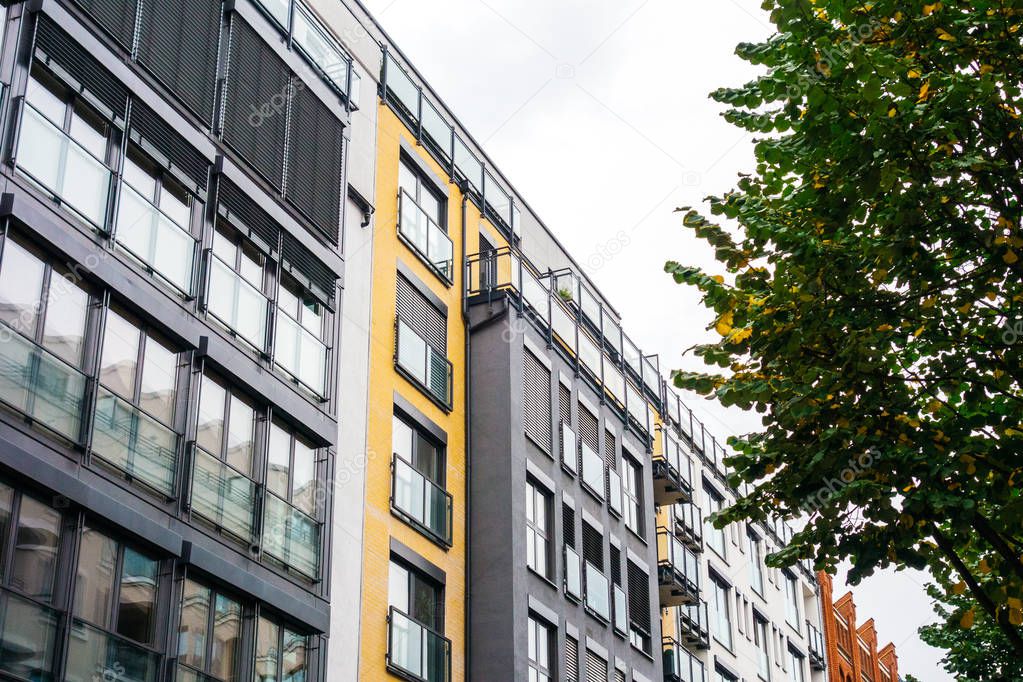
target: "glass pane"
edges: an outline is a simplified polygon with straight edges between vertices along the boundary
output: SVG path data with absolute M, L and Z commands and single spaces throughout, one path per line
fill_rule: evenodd
M 290 0 L 257 0 L 257 3 L 263 6 L 267 11 L 282 27 L 287 28 L 289 24 L 289 10 Z
M 166 424 L 173 424 L 176 393 L 177 354 L 167 348 L 152 337 L 147 337 L 145 347 L 139 406 Z
M 29 102 L 52 122 L 61 127 L 63 126 L 66 110 L 66 104 L 54 93 L 34 78 L 30 78 L 27 87 L 26 97 Z
M 97 397 L 92 448 L 96 454 L 131 476 L 151 486 L 165 495 L 172 496 L 177 460 L 177 434 L 117 396 L 100 387 Z
M 140 195 L 150 201 L 154 201 L 156 194 L 156 180 L 151 173 L 146 170 L 141 164 L 142 160 L 138 164 L 132 157 L 138 156 L 137 149 L 133 144 L 129 149 L 124 165 L 122 173 L 123 180 L 131 185 L 131 186 Z
M 190 503 L 192 512 L 201 516 L 225 531 L 234 535 L 245 543 L 252 539 L 256 491 L 256 486 L 251 480 L 232 469 L 218 459 L 201 450 L 196 450 L 191 489 Z
M 165 278 L 175 287 L 185 293 L 191 293 L 195 241 L 187 230 L 187 205 L 182 208 L 185 213 L 178 216 L 184 222 L 176 222 L 125 184 L 119 203 L 116 234 L 117 243 Z M 179 203 L 168 194 L 164 194 L 164 204 L 174 206 Z
M 391 562 L 389 566 L 388 597 L 388 604 L 403 612 L 409 611 L 409 571 L 401 565 Z
M 426 358 L 427 346 L 425 341 L 403 322 L 399 322 L 398 329 L 398 363 L 416 379 L 425 385 L 427 377 L 427 363 Z
M 292 502 L 299 510 L 311 516 L 315 514 L 316 491 L 315 462 L 315 450 L 297 437 L 295 443 L 294 466 L 292 489 Z
M 141 336 L 139 329 L 112 310 L 108 310 L 105 331 L 100 373 L 100 380 L 103 385 L 115 393 L 129 400 L 134 398 L 139 345 Z
M 187 231 L 190 224 L 191 205 L 191 198 L 187 193 L 176 187 L 172 187 L 169 180 L 165 178 L 160 197 L 159 207 L 161 212 L 175 224 Z
M 63 277 L 55 271 L 51 276 L 44 329 L 43 346 L 59 357 L 76 366 L 81 364 L 88 304 L 88 295 L 68 278 Z
M 268 457 L 267 488 L 277 495 L 286 498 L 288 497 L 291 460 L 291 438 L 290 434 L 274 422 L 270 428 L 268 451 Z
M 294 40 L 306 54 L 338 88 L 342 93 L 347 90 L 348 59 L 331 35 L 319 23 L 302 4 L 298 3 L 295 10 L 293 32 Z
M 421 626 L 402 614 L 392 611 L 391 622 L 390 662 L 397 667 L 421 678 L 426 679 L 426 672 L 424 664 L 425 657 L 424 653 L 426 633 Z
M 117 553 L 117 542 L 90 528 L 84 528 L 80 544 L 77 577 L 75 588 L 74 615 L 104 628 L 111 628 L 111 604 L 114 590 Z
M 293 319 L 297 319 L 299 315 L 299 297 L 287 287 L 282 285 L 279 289 L 278 295 L 277 306 Z
M 13 564 L 11 569 L 10 584 L 25 594 L 47 602 L 52 601 L 61 523 L 60 513 L 30 497 L 23 495 L 15 538 Z
M 395 415 L 392 422 L 392 452 L 397 455 L 410 464 L 413 462 L 414 429 Z
M 0 566 L 6 565 L 6 558 L 7 554 L 6 550 L 11 524 L 11 518 L 13 511 L 14 492 L 12 488 L 4 484 L 0 483 Z
M 260 618 L 257 627 L 255 670 L 255 678 L 260 682 L 276 682 L 279 657 L 278 647 L 279 633 L 279 626 L 265 618 Z
M 58 627 L 58 617 L 56 612 L 5 592 L 0 592 L 0 671 L 18 678 L 35 682 L 48 682 L 54 679 L 53 670 L 55 655 L 55 645 Z
M 115 679 L 119 682 L 155 682 L 159 673 L 159 656 L 133 644 L 100 631 L 84 623 L 76 621 L 72 627 L 65 678 L 66 682 L 93 682 L 97 680 Z
M 282 678 L 283 682 L 305 682 L 306 678 L 307 654 L 307 638 L 285 628 L 283 644 L 283 669 Z
M 222 455 L 223 439 L 224 415 L 226 396 L 225 389 L 209 377 L 203 377 L 198 411 L 197 442 L 200 447 L 218 456 Z
M 153 641 L 157 591 L 158 563 L 127 547 L 125 551 L 120 588 L 117 621 L 117 633 L 140 643 L 149 644 Z
M 250 475 L 255 441 L 255 410 L 235 395 L 230 397 L 230 413 L 227 440 L 227 454 L 226 461 L 232 466 L 246 475 Z
M 85 109 L 84 105 L 76 104 L 70 121 L 70 136 L 92 155 L 98 159 L 103 160 L 106 154 L 106 125 L 95 114 Z
M 3 260 L 0 266 L 0 318 L 15 330 L 30 337 L 34 337 L 45 269 L 44 263 L 8 237 L 3 243 Z
M 267 494 L 265 501 L 263 540 L 263 551 L 284 564 L 312 578 L 317 575 L 319 564 L 319 525 L 311 518 L 271 494 Z
M 178 652 L 179 662 L 201 669 L 205 669 L 208 621 L 210 602 L 210 589 L 187 579 L 184 584 L 180 620 L 178 630 Z
M 217 595 L 215 608 L 214 619 L 213 647 L 209 669 L 211 673 L 225 682 L 234 682 L 238 677 L 238 653 L 240 645 L 241 617 L 241 609 L 238 603 L 221 595 Z

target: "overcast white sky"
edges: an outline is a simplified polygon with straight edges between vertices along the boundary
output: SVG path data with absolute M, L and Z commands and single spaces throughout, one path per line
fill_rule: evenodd
M 708 315 L 693 292 L 676 285 L 662 272 L 666 258 L 712 268 L 711 252 L 681 228 L 674 207 L 700 204 L 705 195 L 722 193 L 734 185 L 736 173 L 752 169 L 752 139 L 720 118 L 721 108 L 706 96 L 713 88 L 743 83 L 756 73 L 733 54 L 736 43 L 762 39 L 772 32 L 757 0 L 362 0 L 529 203 L 588 272 L 623 317 L 625 329 L 645 353 L 659 353 L 662 368 L 702 368 L 700 361 L 681 352 L 707 336 Z M 925 682 L 950 680 L 937 663 L 941 655 L 918 640 L 916 629 L 933 618 L 922 574 L 890 573 L 871 578 L 855 589 L 858 614 L 875 617 L 881 643 L 896 642 L 902 674 L 912 673 Z M 757 418 L 698 398 L 689 402 L 712 430 L 723 437 L 758 427 Z M 839 575 L 835 594 L 845 593 Z

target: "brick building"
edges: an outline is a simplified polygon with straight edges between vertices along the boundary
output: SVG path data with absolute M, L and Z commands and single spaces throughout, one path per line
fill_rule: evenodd
M 821 571 L 818 576 L 823 614 L 824 634 L 829 682 L 899 682 L 897 653 L 894 644 L 890 642 L 879 649 L 874 619 L 870 618 L 860 624 L 857 618 L 855 601 L 851 591 L 834 600 L 832 577 Z

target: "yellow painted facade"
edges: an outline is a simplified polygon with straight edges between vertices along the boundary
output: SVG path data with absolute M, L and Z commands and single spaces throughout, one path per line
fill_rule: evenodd
M 479 208 L 466 201 L 467 245 L 462 244 L 462 194 L 454 183 L 447 184 L 447 233 L 453 239 L 454 283 L 448 287 L 398 236 L 398 180 L 402 138 L 415 149 L 420 159 L 441 177 L 450 176 L 423 148 L 416 145 L 415 137 L 385 103 L 378 105 L 376 203 L 374 238 L 368 426 L 368 458 L 365 498 L 363 581 L 361 613 L 360 680 L 396 679 L 386 671 L 389 560 L 392 537 L 445 572 L 444 635 L 451 640 L 452 681 L 466 681 L 465 658 L 466 493 L 465 412 L 465 329 L 461 311 L 465 255 L 478 252 L 480 230 L 486 231 L 492 243 L 500 247 L 508 243 L 488 221 L 481 220 Z M 446 551 L 390 512 L 393 398 L 396 391 L 447 433 L 446 488 L 453 498 L 453 546 Z M 448 306 L 447 329 L 447 355 L 453 366 L 453 406 L 450 412 L 442 410 L 394 368 L 397 263 L 402 262 Z

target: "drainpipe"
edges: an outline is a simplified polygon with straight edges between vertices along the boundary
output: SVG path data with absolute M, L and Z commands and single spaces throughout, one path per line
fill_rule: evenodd
M 470 332 L 467 296 L 468 287 L 467 276 L 467 217 L 468 183 L 464 182 L 459 185 L 462 194 L 461 205 L 461 212 L 462 284 L 462 315 L 465 342 L 464 355 L 465 360 L 464 381 L 465 405 L 464 411 L 465 451 L 465 466 L 466 470 L 465 491 L 466 514 L 465 521 L 465 597 L 464 601 L 465 645 L 465 679 L 471 679 L 471 659 L 470 638 L 472 630 L 471 625 L 471 543 L 470 539 L 471 527 L 471 487 L 472 475 L 471 450 L 472 445 L 470 411 L 472 403 L 471 394 Z

